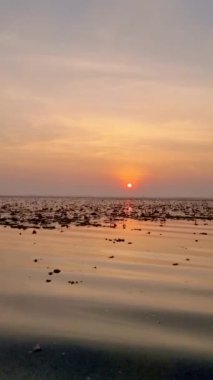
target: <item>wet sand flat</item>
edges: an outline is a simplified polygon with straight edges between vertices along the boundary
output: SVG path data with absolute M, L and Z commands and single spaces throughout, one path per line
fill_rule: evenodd
M 143 379 L 213 379 L 213 307 L 212 302 L 213 280 L 213 223 L 211 219 L 212 205 L 207 203 L 196 204 L 184 203 L 172 205 L 174 215 L 169 204 L 166 219 L 164 206 L 146 204 L 147 209 L 152 210 L 152 216 L 138 217 L 138 207 L 121 200 L 112 217 L 112 206 L 107 202 L 100 206 L 100 200 L 84 203 L 75 199 L 77 213 L 73 223 L 67 211 L 74 207 L 73 202 L 66 200 L 62 210 L 58 200 L 52 200 L 48 207 L 38 219 L 45 221 L 38 225 L 35 218 L 39 201 L 20 201 L 2 200 L 0 236 L 0 261 L 1 265 L 0 288 L 0 331 L 1 335 L 0 374 L 1 379 Z M 183 210 L 189 212 L 190 218 L 179 217 Z M 11 227 L 11 213 L 19 217 Z M 48 225 L 48 212 L 53 228 L 42 228 Z M 154 214 L 159 206 L 162 210 L 157 218 Z M 86 207 L 90 221 L 84 219 Z M 61 216 L 55 221 L 56 210 Z M 199 214 L 192 217 L 191 210 Z M 41 348 L 35 353 L 36 344 Z M 20 209 L 23 214 L 20 222 Z

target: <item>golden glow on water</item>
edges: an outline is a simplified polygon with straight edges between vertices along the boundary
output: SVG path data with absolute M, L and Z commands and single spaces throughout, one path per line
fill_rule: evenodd
M 190 222 L 167 222 L 162 229 L 157 222 L 142 222 L 127 220 L 125 230 L 121 221 L 116 228 L 89 228 L 73 227 L 52 231 L 39 230 L 34 236 L 31 230 L 23 231 L 21 236 L 18 230 L 1 228 L 1 249 L 0 256 L 3 270 L 0 280 L 0 316 L 4 330 L 11 329 L 24 333 L 31 331 L 74 339 L 126 344 L 134 346 L 142 345 L 187 350 L 209 354 L 212 352 L 209 336 L 211 313 L 213 312 L 210 300 L 210 294 L 212 290 L 212 257 L 213 227 L 212 223 L 205 227 L 208 232 L 207 236 L 199 235 L 199 244 L 195 243 L 193 236 L 194 224 Z M 61 273 L 51 277 L 52 283 L 45 283 L 49 271 L 54 268 L 61 268 Z M 131 215 L 133 204 L 130 202 L 126 202 L 126 208 Z M 197 235 L 204 230 L 203 224 L 195 227 Z M 114 244 L 111 240 L 120 237 L 126 241 Z M 69 280 L 84 281 L 74 286 L 68 284 Z M 178 262 L 180 266 L 174 267 L 172 262 Z M 181 332 L 178 326 L 181 317 Z M 185 261 L 188 256 L 191 261 Z M 33 261 L 38 257 L 38 263 Z M 108 258 L 113 255 L 113 259 Z

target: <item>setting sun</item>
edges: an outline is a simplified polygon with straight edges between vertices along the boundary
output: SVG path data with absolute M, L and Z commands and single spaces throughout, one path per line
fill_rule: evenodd
M 132 188 L 132 183 L 128 183 L 127 186 L 127 188 L 130 188 L 128 189 Z

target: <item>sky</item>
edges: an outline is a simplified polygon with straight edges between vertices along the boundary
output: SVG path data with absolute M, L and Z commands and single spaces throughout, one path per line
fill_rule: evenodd
M 46 195 L 180 197 L 213 197 L 213 0 L 0 0 L 0 195 Z M 132 189 L 126 187 L 127 183 L 132 183 Z

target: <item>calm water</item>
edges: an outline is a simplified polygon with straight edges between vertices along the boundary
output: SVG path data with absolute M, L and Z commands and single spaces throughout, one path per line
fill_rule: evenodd
M 83 346 L 85 361 L 90 348 L 107 351 L 120 350 L 107 365 L 103 358 L 97 365 L 98 354 L 92 353 L 93 378 L 103 378 L 103 370 L 108 373 L 110 367 L 115 368 L 119 356 L 120 367 L 105 378 L 126 378 L 139 379 L 142 368 L 146 368 L 146 379 L 194 378 L 211 379 L 213 348 L 212 342 L 213 322 L 212 292 L 213 288 L 212 274 L 213 264 L 213 223 L 212 219 L 213 205 L 211 201 L 184 201 L 95 199 L 51 198 L 0 198 L 0 260 L 1 264 L 0 287 L 0 330 L 7 349 L 0 360 L 2 378 L 12 378 L 5 375 L 8 361 L 14 364 L 17 374 L 22 373 L 23 378 L 29 378 L 39 362 L 41 366 L 38 378 L 45 378 L 42 369 L 42 354 L 49 364 L 46 370 L 54 380 L 51 354 L 60 368 L 65 368 L 65 374 L 58 377 L 69 379 L 70 362 L 58 362 L 58 349 L 62 355 L 64 348 L 71 359 L 75 355 L 74 369 L 78 359 L 77 354 L 69 351 L 73 347 Z M 45 348 L 29 366 L 29 352 L 36 343 Z M 151 378 L 151 368 L 160 366 L 159 361 L 164 369 L 170 366 L 171 373 L 165 372 L 160 378 L 157 371 Z M 132 373 L 121 361 L 133 351 L 139 360 L 128 357 Z M 187 377 L 183 371 L 185 365 L 192 377 Z M 24 349 L 17 348 L 17 342 L 24 342 Z M 10 356 L 12 344 L 14 361 Z M 79 378 L 86 378 L 80 371 Z M 58 268 L 61 273 L 52 273 Z

